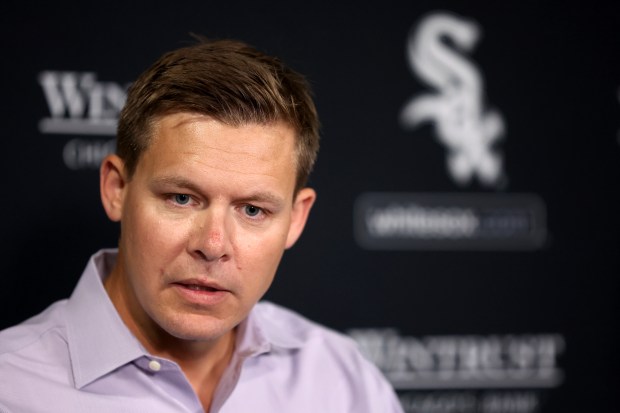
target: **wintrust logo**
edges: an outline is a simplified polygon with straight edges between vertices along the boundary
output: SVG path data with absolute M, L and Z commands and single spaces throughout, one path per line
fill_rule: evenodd
M 95 72 L 45 71 L 39 74 L 38 81 L 43 91 L 49 111 L 50 116 L 42 118 L 39 123 L 39 131 L 43 134 L 80 135 L 66 143 L 63 152 L 63 159 L 66 166 L 71 169 L 87 169 L 98 168 L 101 159 L 114 150 L 114 140 L 96 138 L 103 136 L 115 136 L 118 116 L 126 100 L 126 87 L 114 82 L 99 82 Z
M 366 356 L 385 373 L 396 389 L 481 388 L 550 388 L 559 386 L 563 380 L 563 373 L 558 366 L 558 357 L 565 351 L 565 341 L 562 336 L 555 334 L 539 334 L 535 335 L 449 336 L 403 337 L 395 329 L 352 329 L 348 333 L 358 344 Z
M 468 184 L 476 176 L 481 184 L 488 187 L 496 187 L 501 185 L 504 179 L 502 156 L 492 147 L 500 138 L 504 131 L 503 121 L 499 113 L 485 109 L 483 100 L 484 90 L 482 77 L 476 67 L 458 52 L 471 52 L 480 36 L 479 27 L 474 23 L 446 13 L 434 13 L 425 18 L 411 34 L 408 41 L 408 53 L 409 63 L 415 75 L 435 89 L 436 93 L 412 98 L 401 113 L 401 124 L 409 130 L 425 122 L 434 123 L 439 140 L 448 148 L 447 168 L 454 181 L 461 185 Z
M 45 71 L 40 74 L 38 79 L 45 96 L 51 116 L 41 120 L 39 127 L 41 133 L 75 134 L 86 135 L 114 135 L 118 116 L 126 100 L 126 89 L 113 82 L 98 82 L 96 74 L 92 72 L 61 72 Z
M 565 375 L 560 366 L 560 361 L 566 350 L 565 338 L 558 334 L 531 334 L 426 336 L 422 337 L 403 336 L 395 329 L 366 329 L 349 329 L 348 334 L 357 342 L 361 350 L 385 375 L 398 393 L 405 413 L 429 412 L 434 413 L 538 413 L 548 392 L 562 385 Z

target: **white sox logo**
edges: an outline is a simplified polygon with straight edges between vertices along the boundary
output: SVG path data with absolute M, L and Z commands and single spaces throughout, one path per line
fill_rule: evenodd
M 468 184 L 475 174 L 483 185 L 496 187 L 504 183 L 503 164 L 502 156 L 491 146 L 503 135 L 504 127 L 502 119 L 498 112 L 483 109 L 483 79 L 474 65 L 457 53 L 443 40 L 448 38 L 457 50 L 466 52 L 472 49 L 479 37 L 479 30 L 476 24 L 446 13 L 439 13 L 427 16 L 410 36 L 408 44 L 409 62 L 415 75 L 436 89 L 437 93 L 413 98 L 404 108 L 401 114 L 401 124 L 407 128 L 413 128 L 426 121 L 434 122 L 439 140 L 448 147 L 447 164 L 448 170 L 455 181 L 462 185 Z

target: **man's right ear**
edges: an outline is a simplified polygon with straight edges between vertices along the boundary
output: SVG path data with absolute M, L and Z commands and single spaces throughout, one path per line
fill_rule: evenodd
M 100 191 L 102 203 L 107 215 L 110 220 L 117 222 L 121 220 L 126 186 L 126 181 L 124 164 L 123 160 L 114 154 L 110 154 L 102 162 L 100 169 Z

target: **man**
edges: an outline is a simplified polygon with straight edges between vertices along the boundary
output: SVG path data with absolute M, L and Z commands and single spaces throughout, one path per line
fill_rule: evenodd
M 305 184 L 318 150 L 318 118 L 305 79 L 276 60 L 236 41 L 214 41 L 190 46 L 166 54 L 133 83 L 119 121 L 117 153 L 104 159 L 100 172 L 101 199 L 108 218 L 121 224 L 118 250 L 103 250 L 92 257 L 71 298 L 56 303 L 37 316 L 0 334 L 0 412 L 296 412 L 401 412 L 394 393 L 375 368 L 359 354 L 350 340 L 267 301 L 256 304 L 270 286 L 284 250 L 291 247 L 301 234 L 316 196 Z

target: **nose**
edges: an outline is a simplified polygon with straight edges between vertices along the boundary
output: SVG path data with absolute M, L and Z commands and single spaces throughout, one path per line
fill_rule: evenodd
M 225 211 L 214 208 L 207 208 L 198 215 L 194 223 L 189 246 L 191 253 L 199 258 L 208 261 L 215 261 L 227 259 L 229 255 L 229 247 L 230 243 L 229 232 L 227 228 L 227 220 Z

